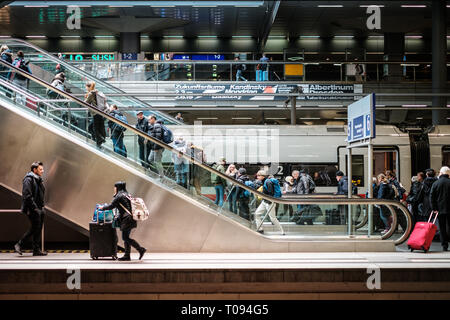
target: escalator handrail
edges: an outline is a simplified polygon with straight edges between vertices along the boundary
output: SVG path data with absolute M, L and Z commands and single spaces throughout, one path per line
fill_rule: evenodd
M 98 114 L 111 121 L 116 123 L 130 131 L 151 142 L 156 144 L 173 153 L 180 154 L 186 160 L 200 167 L 205 170 L 210 172 L 239 187 L 246 190 L 262 199 L 280 204 L 305 204 L 310 205 L 314 204 L 345 205 L 359 204 L 396 206 L 405 214 L 409 226 L 411 226 L 412 219 L 410 213 L 404 205 L 394 200 L 378 199 L 354 198 L 319 197 L 306 195 L 300 200 L 292 200 L 284 198 L 275 198 L 259 192 L 218 171 L 188 155 L 180 152 L 171 146 L 150 136 L 130 125 L 117 119 L 109 114 L 102 111 L 71 95 L 52 86 L 48 83 L 0 59 L 0 64 L 6 66 L 33 81 L 38 83 L 47 88 L 87 108 L 91 111 Z M 406 238 L 406 231 L 402 238 Z
M 55 57 L 50 53 L 37 46 L 34 45 L 24 40 L 15 38 L 11 38 L 9 39 L 5 39 L 6 43 L 14 41 L 18 42 L 31 48 L 45 55 L 49 59 L 56 63 L 66 67 L 67 68 L 81 75 L 86 78 L 102 85 L 109 88 L 109 89 L 118 91 L 120 93 L 125 93 L 124 91 L 96 77 L 89 73 L 77 68 L 69 63 L 65 61 Z M 182 125 L 183 123 L 158 110 L 154 110 L 157 112 L 162 114 L 169 119 L 178 125 Z M 136 101 L 140 104 L 149 108 L 149 109 L 153 109 L 153 107 L 147 103 L 134 97 L 129 98 Z

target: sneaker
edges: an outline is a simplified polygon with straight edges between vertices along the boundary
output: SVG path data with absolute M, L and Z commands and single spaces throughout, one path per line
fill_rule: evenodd
M 141 248 L 141 250 L 139 252 L 140 256 L 139 254 L 139 260 L 141 260 L 144 255 L 146 251 L 146 249 L 145 248 Z
M 385 228 L 382 232 L 381 230 L 381 234 L 387 234 L 385 233 L 389 232 L 390 228 L 386 229 Z
M 24 255 L 23 254 L 21 250 L 20 244 L 18 243 L 14 245 L 14 251 L 20 255 Z
M 33 256 L 47 256 L 47 252 L 45 251 L 35 251 L 34 253 L 33 251 Z

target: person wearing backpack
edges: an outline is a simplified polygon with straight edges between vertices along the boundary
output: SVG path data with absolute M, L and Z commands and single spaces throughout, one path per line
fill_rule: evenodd
M 127 150 L 124 144 L 124 133 L 126 130 L 126 128 L 112 121 L 108 121 L 108 126 L 111 131 L 111 138 L 113 142 L 114 152 L 115 152 L 124 157 L 127 157 Z M 111 107 L 110 115 L 123 122 L 128 123 L 126 118 L 118 109 L 117 105 L 113 104 Z
M 129 194 L 126 189 L 126 182 L 120 181 L 115 183 L 114 188 L 114 197 L 111 203 L 103 206 L 99 206 L 99 210 L 111 210 L 115 208 L 119 211 L 119 215 L 118 220 L 120 224 L 120 229 L 122 232 L 122 236 L 124 243 L 125 251 L 124 256 L 118 259 L 120 261 L 130 261 L 131 259 L 130 252 L 131 254 L 131 247 L 134 247 L 139 253 L 139 260 L 141 260 L 145 253 L 146 249 L 140 246 L 138 242 L 130 237 L 131 230 L 137 227 L 137 223 L 130 214 L 132 210 L 131 200 L 129 198 Z
M 162 163 L 162 157 L 164 149 L 163 147 L 153 142 L 149 142 L 150 148 L 150 153 L 148 158 L 148 162 L 155 168 L 157 173 L 161 176 L 164 176 L 164 169 Z M 152 137 L 158 140 L 163 141 L 163 134 L 162 121 L 157 119 L 155 115 L 151 115 L 149 119 L 148 134 Z
M 14 72 L 10 72 L 8 75 L 9 79 L 18 87 L 24 89 L 28 89 L 28 79 L 24 75 Z M 32 72 L 28 65 L 29 62 L 25 62 L 23 51 L 18 51 L 17 56 L 13 62 L 13 66 L 27 73 L 32 74 Z M 26 101 L 26 97 L 23 95 L 15 93 L 15 101 L 20 104 L 25 105 Z
M 284 181 L 283 187 L 282 194 L 288 194 L 286 195 L 292 194 L 296 191 L 294 183 L 294 179 L 292 176 L 288 176 L 286 177 L 285 178 L 285 183 Z M 283 217 L 286 213 L 288 210 L 289 218 L 293 218 L 293 206 L 288 204 L 284 204 L 283 207 L 283 213 L 282 215 Z
M 402 185 L 397 179 L 395 175 L 391 170 L 387 170 L 385 174 L 390 184 L 395 186 L 395 189 L 397 189 L 398 195 L 396 193 L 395 199 L 402 202 L 403 200 L 403 196 L 406 192 L 406 190 Z
M 270 201 L 263 199 L 261 203 L 258 207 L 255 212 L 255 221 L 257 229 L 261 224 L 261 228 L 256 231 L 263 234 L 264 230 L 262 228 L 262 217 L 268 212 L 269 217 L 272 223 L 280 230 L 282 235 L 286 235 L 284 231 L 276 216 L 275 204 L 272 204 Z M 268 177 L 267 173 L 261 169 L 257 174 L 257 179 L 263 183 L 263 194 L 273 197 L 277 198 L 281 198 L 281 188 L 278 180 L 272 176 Z
M 97 147 L 100 148 L 102 144 L 106 141 L 106 136 L 105 123 L 104 117 L 96 113 L 90 112 L 93 117 L 92 121 L 89 125 L 89 132 L 96 143 Z M 97 91 L 95 88 L 95 82 L 91 81 L 86 84 L 86 91 L 85 98 L 84 102 L 93 106 L 97 108 Z

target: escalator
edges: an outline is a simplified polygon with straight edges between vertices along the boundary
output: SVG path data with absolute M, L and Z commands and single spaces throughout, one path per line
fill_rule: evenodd
M 183 153 L 100 110 L 34 76 L 28 74 L 0 60 L 3 71 L 0 75 L 0 159 L 0 183 L 18 194 L 21 187 L 21 181 L 30 164 L 38 159 L 44 162 L 46 170 L 47 208 L 77 227 L 87 229 L 95 204 L 111 201 L 114 183 L 119 180 L 126 181 L 128 190 L 134 195 L 143 198 L 151 211 L 150 219 L 144 222 L 134 231 L 136 239 L 151 251 L 156 252 L 276 252 L 299 251 L 324 251 L 393 250 L 394 245 L 404 242 L 409 234 L 411 226 L 410 216 L 406 208 L 395 201 L 339 198 L 319 195 L 292 199 L 274 198 L 264 195 L 216 170 L 187 153 Z M 320 221 L 326 217 L 321 216 L 314 225 L 299 226 L 283 222 L 284 236 L 267 222 L 263 226 L 264 236 L 255 231 L 262 227 L 230 210 L 231 197 L 226 198 L 220 207 L 202 193 L 211 186 L 211 174 L 217 175 L 233 188 L 238 187 L 250 192 L 250 212 L 254 213 L 258 203 L 257 196 L 271 202 L 270 207 L 288 205 L 318 205 L 323 213 L 333 205 L 349 206 L 351 219 L 344 219 L 338 224 L 325 224 Z M 383 235 L 373 234 L 369 239 L 364 228 L 368 216 L 358 214 L 357 222 L 352 215 L 360 205 L 371 207 L 384 205 L 391 209 L 395 207 L 407 217 L 409 228 L 395 241 L 387 240 L 394 234 L 396 227 L 396 212 L 392 210 L 394 221 L 389 232 Z M 78 123 L 90 123 L 90 113 L 101 114 L 107 121 L 126 127 L 125 145 L 127 149 L 126 157 L 115 152 L 110 138 L 101 148 L 97 148 L 87 129 Z M 142 165 L 136 142 L 137 136 L 163 147 L 163 171 L 158 173 L 147 169 Z M 175 158 L 183 159 L 196 179 L 201 188 L 186 187 L 178 183 L 173 164 Z M 20 73 L 30 81 L 28 87 L 18 87 L 1 76 L 6 72 Z M 43 94 L 48 88 L 70 102 L 70 107 L 59 100 L 46 99 Z M 132 118 L 126 108 L 120 110 Z M 319 242 L 311 247 L 311 241 Z M 73 122 L 74 117 L 81 121 Z
M 36 77 L 45 81 L 51 83 L 57 72 L 64 72 L 66 78 L 65 85 L 74 96 L 83 96 L 86 92 L 85 84 L 89 81 L 94 81 L 96 85 L 96 89 L 102 92 L 106 95 L 125 93 L 116 87 L 92 75 L 92 73 L 81 70 L 38 47 L 30 43 L 20 39 L 2 39 L 2 44 L 7 45 L 14 54 L 21 50 L 25 56 L 25 60 L 29 62 L 29 66 L 33 73 Z M 117 105 L 120 108 L 141 108 L 144 110 L 152 111 L 158 118 L 163 119 L 166 124 L 181 124 L 177 120 L 159 111 L 153 110 L 149 104 L 133 97 L 127 97 L 123 96 L 110 98 L 108 103 Z M 43 98 L 45 98 L 45 92 L 46 88 L 36 85 L 32 90 L 40 93 Z M 30 82 L 31 87 L 35 85 L 33 82 Z

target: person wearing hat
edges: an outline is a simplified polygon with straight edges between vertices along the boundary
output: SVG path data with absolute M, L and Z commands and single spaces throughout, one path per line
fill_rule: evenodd
M 149 154 L 150 149 L 148 144 L 144 137 L 138 136 L 139 154 L 139 158 L 141 162 L 141 164 L 145 169 L 149 168 L 149 165 L 147 161 Z M 136 113 L 137 119 L 137 123 L 135 127 L 139 130 L 145 133 L 149 132 L 148 131 L 148 121 L 145 117 L 143 111 L 139 111 Z
M 224 193 L 226 182 L 227 181 L 216 174 L 212 173 L 211 174 L 211 181 L 215 188 L 216 194 L 215 204 L 219 206 L 220 207 L 222 207 L 224 198 Z M 213 165 L 213 169 L 214 169 L 222 173 L 225 173 L 225 167 L 226 161 L 224 157 L 221 157 L 218 163 L 217 163 Z
M 336 179 L 338 182 L 338 189 L 336 194 L 339 195 L 347 195 L 348 193 L 348 177 L 343 175 L 345 174 L 340 170 L 336 172 Z
M 137 223 L 130 214 L 132 210 L 131 202 L 126 187 L 126 182 L 120 181 L 115 183 L 114 188 L 114 196 L 113 201 L 109 204 L 99 207 L 99 210 L 111 210 L 115 208 L 119 211 L 119 215 L 118 220 L 120 224 L 120 229 L 122 232 L 122 236 L 124 243 L 125 251 L 124 256 L 118 259 L 120 261 L 130 261 L 131 259 L 130 252 L 131 254 L 131 246 L 135 248 L 139 253 L 139 260 L 141 260 L 145 253 L 146 249 L 140 246 L 138 242 L 131 238 L 130 237 L 131 230 L 137 227 Z

